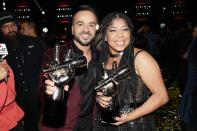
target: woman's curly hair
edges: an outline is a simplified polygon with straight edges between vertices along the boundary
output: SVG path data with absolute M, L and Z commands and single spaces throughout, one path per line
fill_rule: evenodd
M 120 103 L 121 105 L 125 105 L 122 103 L 128 103 L 132 99 L 136 99 L 134 97 L 134 93 L 136 82 L 136 77 L 134 65 L 134 40 L 133 36 L 134 28 L 132 21 L 128 16 L 123 13 L 119 12 L 113 12 L 109 14 L 103 19 L 101 26 L 101 31 L 102 39 L 100 57 L 100 63 L 104 63 L 104 65 L 106 65 L 108 61 L 109 51 L 109 47 L 107 41 L 103 40 L 105 39 L 106 32 L 108 27 L 109 27 L 113 20 L 118 19 L 124 19 L 129 28 L 131 33 L 131 40 L 129 44 L 124 51 L 120 62 L 118 66 L 127 65 L 129 66 L 132 71 L 131 76 L 132 74 L 131 79 L 121 83 L 121 89 L 118 91 L 121 98 L 119 99 L 121 100 Z M 133 97 L 131 98 L 131 95 L 125 95 L 125 92 L 131 92 L 133 95 L 132 95 Z
M 100 29 L 101 31 L 102 38 L 101 51 L 104 51 L 100 54 L 103 54 L 101 58 L 102 59 L 101 61 L 105 63 L 107 62 L 108 54 L 109 54 L 109 50 L 108 45 L 104 39 L 105 39 L 105 37 L 107 29 L 112 22 L 114 20 L 118 18 L 125 20 L 125 21 L 129 28 L 131 33 L 131 40 L 132 40 L 129 44 L 129 46 L 125 49 L 124 54 L 126 54 L 126 61 L 128 62 L 130 63 L 126 63 L 130 65 L 132 61 L 133 53 L 133 43 L 134 39 L 133 37 L 134 27 L 132 21 L 128 16 L 121 12 L 113 12 L 109 14 L 102 20 L 102 21 Z M 128 61 L 128 57 L 130 60 Z M 103 57 L 105 58 L 102 58 Z

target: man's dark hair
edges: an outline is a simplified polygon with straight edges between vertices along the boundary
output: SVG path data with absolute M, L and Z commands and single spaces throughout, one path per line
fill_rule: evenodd
M 29 26 L 35 30 L 36 31 L 37 31 L 37 27 L 35 21 L 31 19 L 24 19 L 20 21 L 20 24 L 25 23 L 29 24 L 27 25 Z
M 94 15 L 95 13 L 95 15 L 98 19 L 98 14 L 96 10 L 93 6 L 89 5 L 80 5 L 78 8 L 74 9 L 73 16 L 71 17 L 74 18 L 76 14 L 81 11 L 89 11 L 93 13 Z M 72 24 L 73 22 L 73 20 L 75 19 L 72 19 Z M 97 21 L 98 21 L 98 20 L 97 19 Z

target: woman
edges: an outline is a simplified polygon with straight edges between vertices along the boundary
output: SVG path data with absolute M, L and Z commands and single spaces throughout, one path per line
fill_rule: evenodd
M 22 117 L 23 119 L 24 113 L 22 110 L 17 104 L 15 100 L 16 92 L 15 93 L 14 77 L 13 73 L 11 69 L 5 60 L 1 61 L 3 62 L 0 62 L 0 131 L 24 131 L 23 128 Z
M 110 71 L 113 67 L 113 63 L 116 62 L 119 68 L 124 65 L 128 65 L 131 70 L 131 76 L 119 83 L 118 92 L 119 100 L 118 100 L 120 108 L 119 111 L 120 115 L 114 118 L 116 122 L 108 124 L 104 124 L 101 122 L 100 113 L 97 114 L 96 119 L 95 131 L 117 131 L 152 131 L 156 130 L 155 122 L 153 117 L 151 113 L 160 107 L 168 102 L 168 97 L 167 93 L 158 64 L 151 55 L 149 55 L 146 51 L 133 47 L 134 38 L 132 34 L 133 32 L 133 26 L 131 21 L 129 17 L 122 13 L 118 12 L 114 12 L 107 15 L 103 20 L 101 26 L 101 31 L 103 40 L 101 52 L 100 57 L 100 63 L 104 63 L 104 68 L 107 69 L 108 75 L 110 75 Z M 111 97 L 104 96 L 101 92 L 97 92 L 96 100 L 102 108 L 107 108 L 110 104 Z

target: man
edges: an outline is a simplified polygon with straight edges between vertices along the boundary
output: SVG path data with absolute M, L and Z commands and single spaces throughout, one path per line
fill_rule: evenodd
M 197 90 L 197 27 L 196 25 L 193 29 L 193 40 L 188 50 L 188 58 L 187 56 L 188 62 L 188 76 L 186 88 L 181 102 L 180 113 L 181 118 L 183 122 L 182 129 L 184 131 L 196 131 L 197 129 L 197 102 L 196 104 L 197 96 L 196 94 Z
M 20 29 L 19 32 L 23 35 L 25 35 L 34 37 L 38 37 L 37 32 L 36 26 L 35 22 L 34 22 L 30 20 L 23 20 L 22 22 L 21 20 L 19 25 Z
M 41 43 L 44 48 L 46 48 L 46 44 L 41 38 L 38 34 L 37 32 L 37 28 L 36 24 L 33 20 L 27 19 L 23 19 L 25 20 L 21 20 L 19 23 L 19 32 L 21 35 L 30 36 L 34 38 L 39 42 L 36 43 Z
M 42 60 L 44 49 L 42 45 L 38 39 L 28 36 L 23 36 L 19 34 L 18 35 L 18 30 L 16 22 L 17 22 L 13 14 L 9 12 L 1 12 L 0 15 L 0 25 L 1 37 L 2 37 L 1 41 L 5 43 L 9 52 L 7 58 L 8 63 L 11 67 L 13 70 L 15 77 L 16 92 L 17 92 L 16 100 L 20 107 L 24 110 L 25 114 L 24 119 L 24 123 L 25 131 L 38 131 L 38 122 L 40 118 L 40 109 L 38 93 L 39 76 L 41 67 Z
M 87 69 L 82 69 L 77 70 L 73 81 L 69 83 L 69 89 L 67 101 L 66 106 L 66 116 L 65 125 L 60 128 L 51 128 L 41 125 L 40 131 L 45 131 L 92 131 L 92 124 L 93 120 L 92 120 L 94 101 L 94 88 L 96 83 L 95 74 L 95 68 L 94 68 L 96 57 L 96 52 L 93 47 L 93 43 L 96 33 L 97 18 L 96 14 L 94 10 L 88 6 L 80 6 L 73 16 L 72 25 L 72 29 L 73 41 L 69 44 L 62 46 L 60 52 L 60 56 L 64 55 L 66 49 L 71 48 L 72 52 L 77 56 L 79 56 L 82 54 L 86 57 L 87 61 Z M 47 89 L 46 92 L 48 94 L 52 94 L 57 88 L 51 80 L 47 80 L 45 81 Z M 48 53 L 44 60 L 50 61 L 53 56 Z

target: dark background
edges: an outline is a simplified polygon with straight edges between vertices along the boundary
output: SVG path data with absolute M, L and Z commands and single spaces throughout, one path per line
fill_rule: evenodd
M 73 7 L 83 4 L 89 4 L 95 6 L 95 9 L 96 7 L 98 11 L 101 16 L 105 15 L 108 12 L 115 10 L 119 10 L 119 11 L 123 10 L 128 9 L 132 6 L 134 6 L 135 2 L 134 0 L 37 0 L 37 1 L 40 5 L 47 13 L 46 15 L 49 17 L 55 17 L 55 13 L 56 3 L 62 1 L 67 1 L 72 3 Z M 40 15 L 40 12 L 38 8 L 34 2 L 34 0 L 5 0 L 6 4 L 7 4 L 6 6 L 8 10 L 12 10 L 15 8 L 16 4 L 16 2 L 21 1 L 27 1 L 33 13 L 37 15 Z M 0 1 L 4 1 L 2 0 L 0 0 Z M 1 5 L 2 7 L 2 4 Z
M 112 11 L 121 11 L 128 10 L 128 14 L 131 16 L 134 16 L 135 14 L 135 5 L 136 1 L 134 0 L 63 0 L 64 1 L 72 2 L 73 8 L 81 4 L 89 4 L 95 6 L 96 9 L 98 10 L 100 18 L 101 18 L 108 13 Z M 49 21 L 49 19 L 52 20 L 56 19 L 56 11 L 55 13 L 56 4 L 57 2 L 62 1 L 62 0 L 37 0 L 37 1 L 46 13 L 46 14 L 47 15 L 43 16 L 33 0 L 4 0 L 6 2 L 6 6 L 7 10 L 9 10 L 13 11 L 16 5 L 16 2 L 21 1 L 27 1 L 30 7 L 34 17 L 38 19 L 39 18 L 41 18 L 46 17 Z M 171 10 L 174 0 L 149 0 L 151 4 L 152 8 L 151 18 L 153 19 L 156 17 L 161 15 L 161 11 L 162 5 L 165 5 L 169 11 Z M 187 19 L 192 19 L 190 20 L 196 21 L 197 13 L 197 5 L 195 0 L 184 0 L 185 4 L 185 17 L 187 17 Z M 2 7 L 2 2 L 0 4 Z M 4 1 L 2 0 L 0 0 L 1 1 Z
M 6 3 L 6 7 L 8 11 L 14 11 L 17 2 L 21 1 L 25 1 L 29 3 L 28 4 L 31 10 L 31 15 L 33 20 L 37 23 L 38 27 L 42 27 L 40 29 L 44 27 L 48 27 L 51 32 L 51 34 L 54 34 L 54 32 L 58 32 L 63 29 L 59 24 L 56 24 L 57 20 L 56 15 L 56 11 L 57 3 L 62 1 L 66 2 L 70 2 L 72 5 L 72 9 L 76 8 L 79 5 L 83 4 L 87 4 L 91 5 L 96 8 L 100 20 L 108 13 L 112 11 L 120 11 L 124 12 L 126 9 L 128 12 L 128 16 L 131 17 L 134 23 L 136 29 L 140 26 L 139 22 L 134 20 L 136 20 L 135 17 L 136 12 L 135 5 L 137 0 L 37 0 L 41 7 L 46 13 L 45 15 L 42 15 L 40 10 L 35 3 L 34 0 L 4 0 Z M 171 26 L 177 25 L 175 22 L 175 25 L 172 16 L 173 4 L 176 0 L 144 0 L 150 2 L 151 8 L 149 17 L 148 24 L 152 26 L 158 27 L 161 22 L 161 16 L 164 15 L 165 21 L 168 24 L 172 24 Z M 190 21 L 195 24 L 197 23 L 197 6 L 196 2 L 197 0 L 184 0 L 185 5 L 184 12 L 184 16 L 185 20 L 183 21 L 186 23 L 185 21 Z M 165 14 L 162 14 L 162 7 L 165 6 L 166 10 Z M 0 5 L 0 9 L 2 12 L 2 4 L 3 0 L 0 0 L 1 1 Z M 59 31 L 54 31 L 57 30 Z

